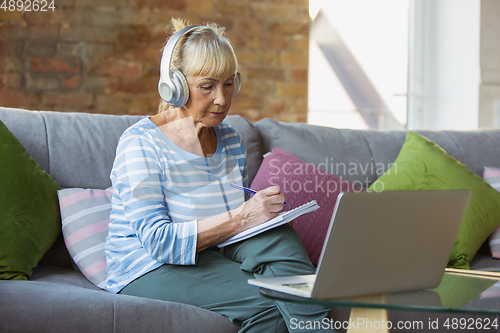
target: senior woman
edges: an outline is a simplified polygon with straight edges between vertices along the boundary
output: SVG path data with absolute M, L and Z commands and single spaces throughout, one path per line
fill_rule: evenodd
M 127 129 L 120 138 L 112 171 L 110 176 L 113 186 L 111 221 L 105 247 L 107 263 L 107 289 L 112 292 L 190 304 L 220 313 L 246 332 L 286 332 L 292 319 L 296 321 L 321 321 L 328 313 L 321 307 L 274 301 L 261 296 L 256 287 L 248 285 L 247 278 L 310 274 L 315 271 L 298 236 L 289 225 L 281 226 L 240 242 L 219 249 L 216 245 L 236 234 L 275 217 L 282 208 L 285 199 L 276 186 L 258 192 L 251 199 L 238 190 L 228 186 L 231 182 L 247 187 L 248 182 L 244 141 L 233 128 L 223 122 L 230 108 L 233 97 L 240 84 L 236 57 L 229 41 L 223 34 L 223 29 L 209 24 L 191 29 L 180 37 L 174 46 L 167 43 L 162 61 L 169 61 L 166 65 L 175 75 L 185 77 L 183 101 L 169 104 L 162 101 L 159 114 L 144 119 Z M 186 24 L 179 20 L 172 20 L 175 32 L 185 28 Z M 172 97 L 174 93 L 162 91 L 162 77 L 160 83 L 160 95 Z M 168 52 L 167 47 L 172 49 L 171 62 Z

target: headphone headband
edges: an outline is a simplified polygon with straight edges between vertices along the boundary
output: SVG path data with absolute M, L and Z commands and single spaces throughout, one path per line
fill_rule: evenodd
M 179 72 L 171 69 L 171 64 L 173 52 L 179 40 L 187 33 L 197 28 L 199 26 L 188 26 L 174 33 L 168 41 L 164 48 L 160 66 L 159 93 L 164 101 L 176 107 L 180 107 L 186 103 L 189 97 L 189 90 L 187 86 L 187 81 L 184 85 L 183 78 L 185 77 L 179 78 L 179 74 L 183 75 Z M 176 88 L 176 81 L 181 80 L 180 83 L 187 93 L 187 98 L 181 98 L 183 97 L 180 90 Z
M 189 90 L 187 82 L 183 74 L 178 70 L 171 68 L 171 65 L 173 53 L 178 42 L 183 36 L 191 31 L 196 29 L 202 26 L 188 26 L 174 33 L 168 41 L 164 48 L 160 65 L 160 77 L 158 87 L 159 94 L 164 101 L 175 107 L 180 107 L 186 104 L 189 98 Z M 234 83 L 235 87 L 233 97 L 235 97 L 239 91 L 241 84 L 241 75 L 237 70 Z

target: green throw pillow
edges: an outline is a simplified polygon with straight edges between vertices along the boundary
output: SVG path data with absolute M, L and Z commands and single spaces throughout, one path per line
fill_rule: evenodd
M 61 188 L 28 154 L 20 143 L 0 120 L 0 275 L 0 279 L 25 280 L 30 278 L 34 267 L 53 244 L 60 233 L 61 227 L 57 190 Z
M 469 189 L 472 193 L 471 199 L 455 243 L 449 262 L 448 267 L 470 269 L 469 263 L 482 244 L 496 227 L 500 226 L 500 193 L 471 171 L 464 165 L 450 156 L 440 147 L 428 139 L 413 132 L 409 132 L 399 155 L 391 168 L 369 187 L 369 191 L 435 190 L 456 189 Z

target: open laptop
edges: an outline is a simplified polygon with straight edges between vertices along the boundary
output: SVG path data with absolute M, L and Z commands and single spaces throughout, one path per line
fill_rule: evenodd
M 437 287 L 441 281 L 471 196 L 470 190 L 436 190 L 428 191 L 352 192 L 339 194 L 315 274 L 311 275 L 255 279 L 248 279 L 249 284 L 306 298 L 323 299 L 417 290 Z

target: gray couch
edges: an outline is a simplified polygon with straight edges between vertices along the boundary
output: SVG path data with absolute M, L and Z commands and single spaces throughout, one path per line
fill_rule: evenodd
M 79 272 L 75 270 L 61 237 L 47 253 L 36 268 L 30 281 L 0 281 L 0 332 L 235 332 L 239 329 L 220 315 L 187 305 L 113 294 L 101 290 L 93 285 Z M 19 140 L 30 154 L 53 178 L 63 188 L 74 187 L 104 189 L 111 185 L 109 176 L 118 139 L 123 131 L 142 117 L 136 116 L 124 116 L 78 113 L 66 113 L 0 108 L 0 118 Z M 254 124 L 238 116 L 228 116 L 225 121 L 232 125 L 244 138 L 247 144 L 250 181 L 254 177 L 262 160 L 262 155 L 274 148 L 278 147 L 318 166 L 328 161 L 382 165 L 388 166 L 395 160 L 405 139 L 406 132 L 383 132 L 325 128 L 302 124 L 287 124 L 265 118 Z M 436 132 L 418 131 L 442 147 L 451 155 L 469 167 L 472 171 L 481 176 L 485 165 L 500 167 L 500 130 L 463 132 L 447 131 Z M 368 186 L 379 176 L 380 167 L 362 173 L 340 175 L 349 181 Z M 483 248 L 475 257 L 472 268 L 500 267 L 500 262 L 490 258 L 487 248 Z M 389 316 L 393 320 L 422 318 L 426 324 L 435 314 L 391 311 Z M 332 313 L 334 319 L 343 320 L 347 318 L 349 309 L 335 308 Z

